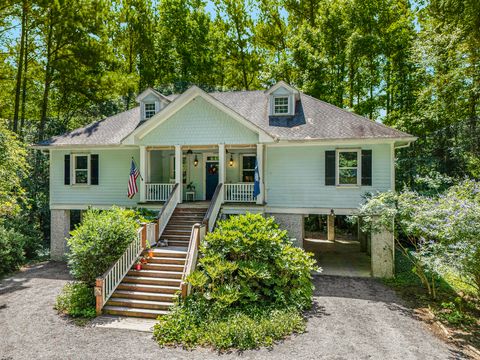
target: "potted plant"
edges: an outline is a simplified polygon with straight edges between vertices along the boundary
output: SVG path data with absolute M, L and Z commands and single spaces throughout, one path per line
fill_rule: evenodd
M 134 265 L 134 267 L 136 271 L 140 271 L 142 269 L 142 265 L 141 261 L 137 261 Z

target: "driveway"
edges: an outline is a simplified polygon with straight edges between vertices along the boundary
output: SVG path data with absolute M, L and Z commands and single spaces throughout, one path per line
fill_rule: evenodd
M 0 359 L 170 359 L 329 359 L 436 359 L 461 358 L 454 350 L 428 332 L 422 323 L 414 319 L 410 310 L 402 306 L 394 293 L 373 279 L 321 276 L 315 278 L 316 289 L 314 310 L 310 312 L 307 333 L 287 339 L 270 350 L 266 349 L 220 355 L 207 349 L 188 351 L 180 349 L 160 349 L 148 333 L 124 330 L 76 326 L 66 319 L 57 315 L 53 307 L 56 296 L 69 277 L 64 264 L 51 262 L 34 266 L 0 282 Z

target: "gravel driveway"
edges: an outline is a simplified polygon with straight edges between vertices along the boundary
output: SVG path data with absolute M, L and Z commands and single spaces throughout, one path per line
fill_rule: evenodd
M 422 323 L 413 319 L 410 310 L 402 306 L 394 293 L 375 280 L 325 276 L 316 276 L 315 309 L 309 315 L 308 332 L 291 338 L 277 345 L 271 350 L 266 349 L 220 355 L 207 349 L 191 351 L 159 348 L 148 333 L 124 330 L 80 327 L 57 315 L 53 307 L 55 297 L 69 277 L 64 264 L 51 262 L 34 266 L 0 282 L 0 359 L 170 359 L 293 359 L 443 359 L 460 357 L 455 351 L 429 333 Z

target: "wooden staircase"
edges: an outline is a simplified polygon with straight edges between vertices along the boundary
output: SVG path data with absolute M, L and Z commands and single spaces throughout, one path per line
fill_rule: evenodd
M 195 223 L 202 223 L 204 217 L 208 207 L 185 207 L 181 206 L 176 208 L 171 217 L 165 229 L 159 238 L 162 240 L 167 240 L 169 246 L 177 246 L 188 247 L 192 228 Z
M 156 318 L 162 315 L 167 314 L 181 288 L 182 277 L 186 263 L 187 251 L 191 235 L 192 227 L 195 223 L 201 223 L 208 208 L 192 207 L 176 207 L 165 229 L 161 235 L 160 239 L 168 240 L 168 246 L 153 248 L 154 256 L 148 259 L 146 264 L 143 264 L 141 270 L 130 269 L 103 308 L 104 314 L 149 318 Z M 147 251 L 143 251 L 145 256 Z

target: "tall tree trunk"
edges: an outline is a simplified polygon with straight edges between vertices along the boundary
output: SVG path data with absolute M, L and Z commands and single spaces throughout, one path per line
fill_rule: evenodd
M 52 78 L 51 56 L 52 50 L 53 23 L 51 21 L 49 28 L 47 38 L 47 49 L 46 64 L 44 86 L 43 97 L 41 109 L 41 114 L 39 126 L 38 131 L 38 140 L 40 141 L 44 139 L 44 134 L 46 125 L 48 110 L 49 95 Z
M 24 65 L 22 85 L 22 91 L 21 112 L 19 132 L 20 135 L 23 136 L 23 131 L 25 122 L 26 104 L 27 83 L 28 65 L 28 49 L 29 45 L 28 32 L 28 27 L 26 27 L 25 32 L 25 42 L 24 61 Z
M 22 16 L 21 35 L 20 50 L 18 60 L 17 74 L 16 79 L 15 94 L 14 113 L 12 129 L 14 132 L 18 132 L 18 125 L 20 102 L 20 98 L 22 79 L 23 63 L 24 59 L 25 43 L 26 18 L 27 6 L 26 0 L 23 0 L 22 7 Z

